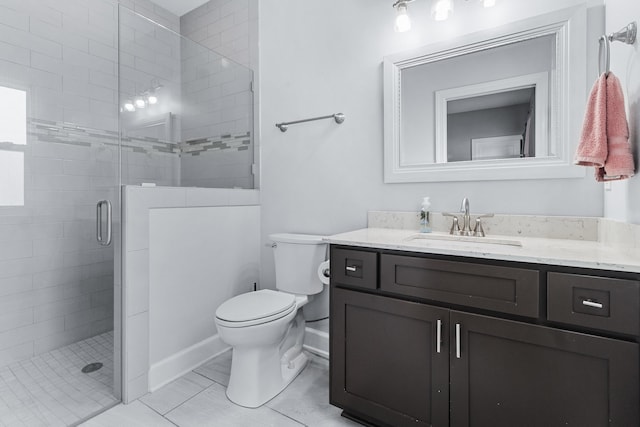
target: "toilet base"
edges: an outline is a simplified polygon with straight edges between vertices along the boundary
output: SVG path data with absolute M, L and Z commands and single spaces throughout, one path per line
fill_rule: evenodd
M 229 400 L 243 407 L 256 408 L 271 400 L 287 387 L 307 365 L 309 357 L 302 351 L 305 323 L 301 311 L 297 311 L 295 320 L 289 325 L 289 329 L 280 345 L 260 345 L 236 346 L 233 350 L 230 378 L 226 393 Z
M 306 366 L 308 362 L 308 358 L 306 354 L 301 352 L 297 357 L 289 362 L 286 366 L 283 363 L 282 367 L 283 381 L 284 385 L 281 391 L 289 385 L 298 375 Z
M 247 372 L 243 375 L 233 371 L 233 364 L 229 385 L 226 392 L 227 397 L 234 403 L 240 406 L 251 408 L 256 408 L 261 406 L 275 397 L 287 387 L 302 371 L 306 366 L 308 362 L 307 354 L 301 353 L 299 355 L 287 363 L 280 363 L 280 378 L 270 378 L 267 382 L 261 381 L 257 382 L 258 387 L 249 390 L 238 381 L 232 381 L 232 379 L 237 379 L 246 378 Z M 243 366 L 240 362 L 239 366 Z

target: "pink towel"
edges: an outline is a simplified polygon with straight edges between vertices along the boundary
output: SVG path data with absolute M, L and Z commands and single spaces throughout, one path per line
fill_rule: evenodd
M 605 181 L 625 179 L 634 175 L 634 162 L 629 141 L 629 135 L 624 104 L 624 99 L 619 79 L 611 72 L 607 74 L 603 73 L 595 83 L 589 97 L 580 141 L 575 158 L 575 165 L 592 166 L 596 168 L 595 175 L 597 181 Z

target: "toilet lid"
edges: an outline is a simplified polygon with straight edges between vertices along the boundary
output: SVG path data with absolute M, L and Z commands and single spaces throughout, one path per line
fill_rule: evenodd
M 270 290 L 260 290 L 260 291 L 245 293 L 232 298 L 220 305 L 216 311 L 216 318 L 230 322 L 243 322 L 267 318 L 274 318 L 281 313 L 285 316 L 295 304 L 295 299 L 294 295 Z

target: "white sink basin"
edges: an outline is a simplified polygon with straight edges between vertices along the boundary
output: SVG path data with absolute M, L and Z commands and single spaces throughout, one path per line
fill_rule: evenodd
M 404 241 L 418 243 L 422 242 L 437 241 L 458 242 L 468 244 L 468 243 L 486 245 L 494 245 L 523 247 L 520 241 L 514 239 L 498 238 L 488 237 L 462 236 L 446 234 L 428 233 L 419 233 L 409 237 Z

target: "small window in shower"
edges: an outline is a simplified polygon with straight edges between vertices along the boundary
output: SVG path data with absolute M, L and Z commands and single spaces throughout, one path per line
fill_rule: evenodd
M 26 121 L 27 108 L 26 91 L 0 86 L 0 206 L 24 206 L 24 146 L 27 140 L 27 126 Z

